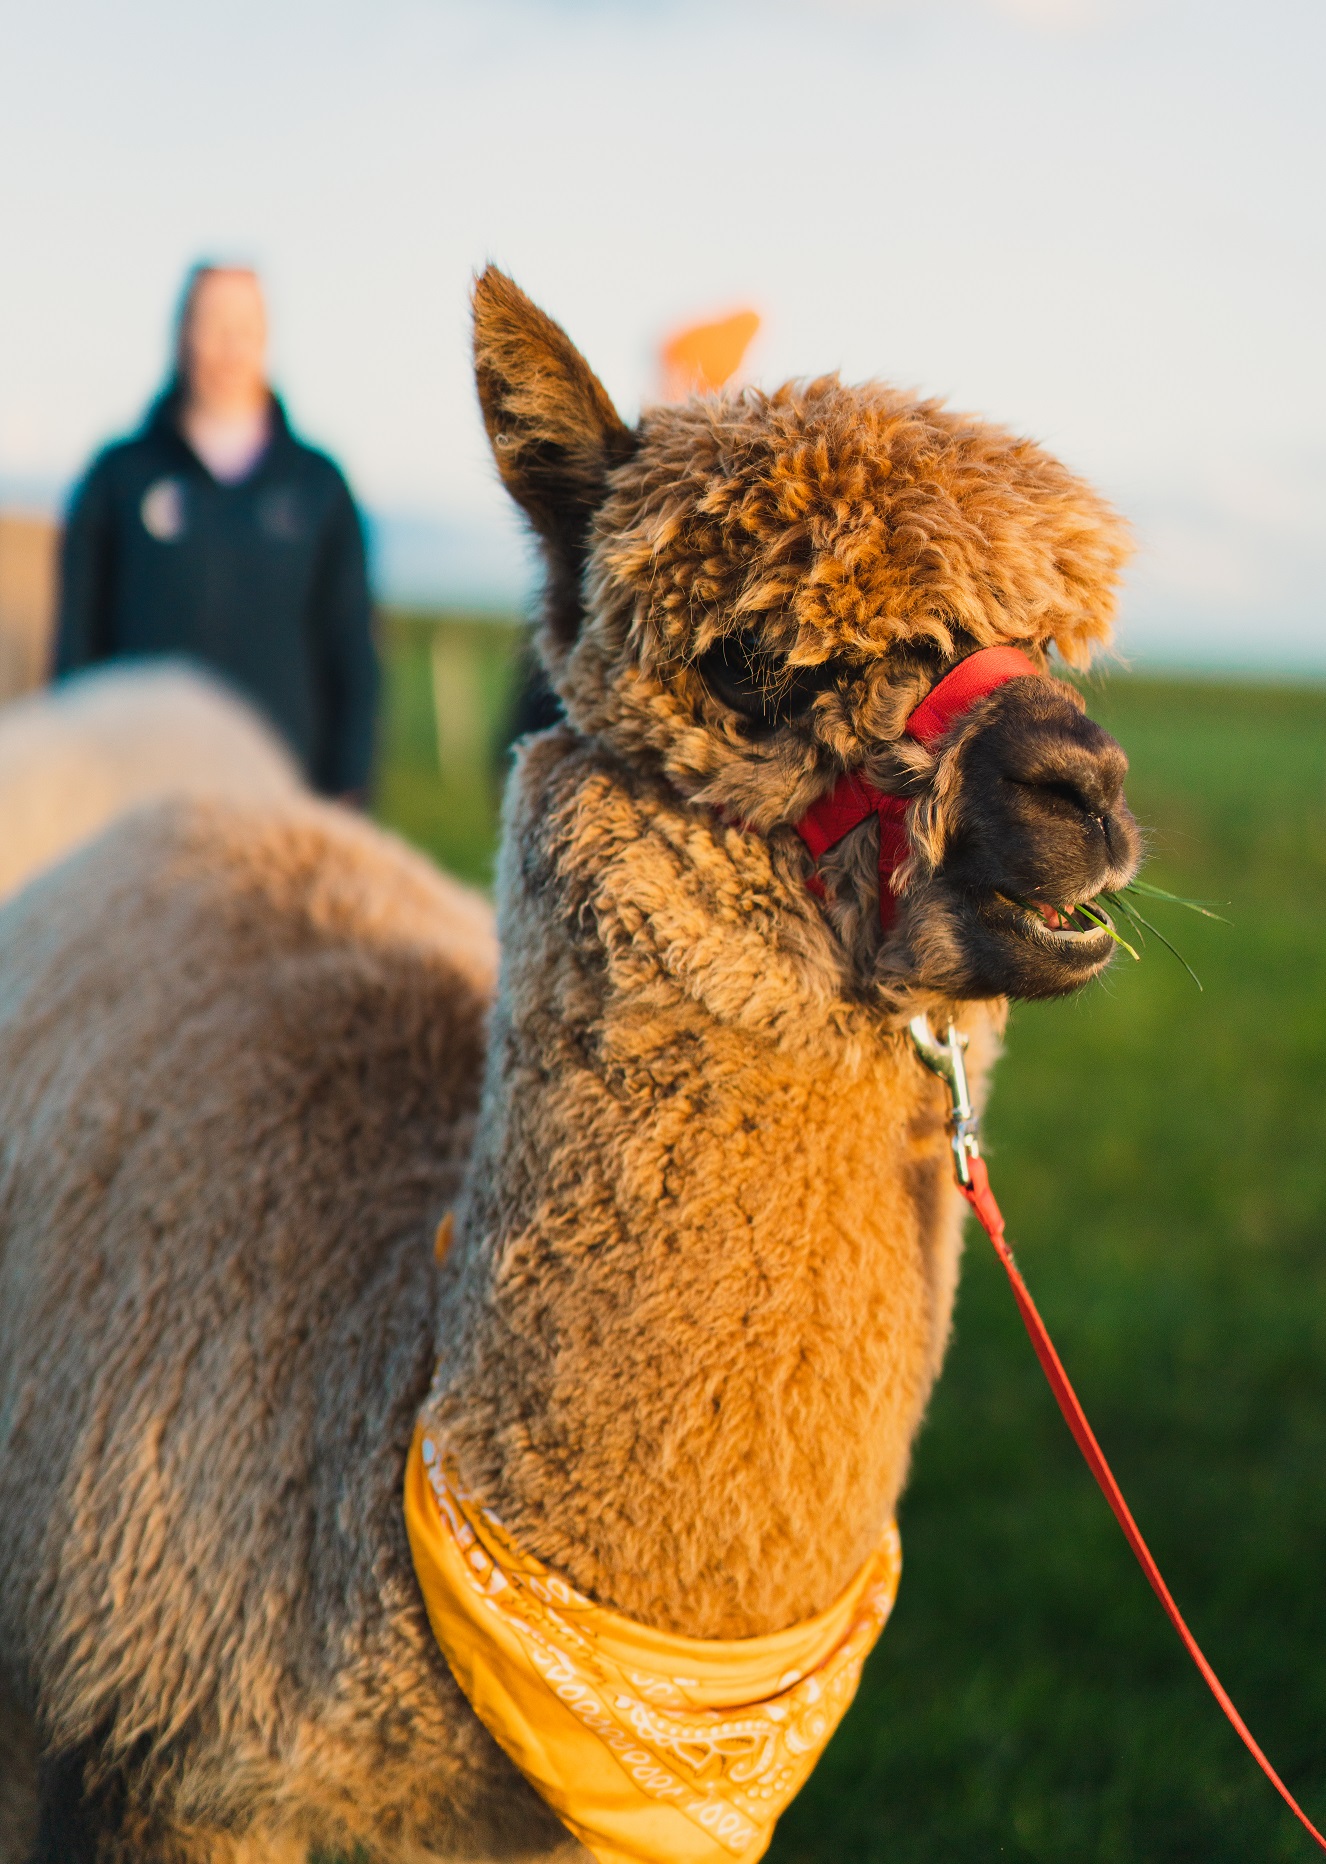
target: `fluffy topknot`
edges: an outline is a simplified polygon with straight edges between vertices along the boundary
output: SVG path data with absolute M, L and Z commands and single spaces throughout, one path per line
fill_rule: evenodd
M 598 514 L 596 559 L 605 583 L 631 590 L 640 650 L 666 661 L 690 658 L 723 634 L 754 626 L 794 664 L 814 665 L 843 650 L 870 658 L 900 641 L 928 641 L 946 655 L 961 645 L 1017 641 L 1081 667 L 1110 635 L 1119 576 L 1130 550 L 1127 526 L 1104 499 L 1040 447 L 999 427 L 876 383 L 851 388 L 830 375 L 765 394 L 755 389 L 645 414 L 634 455 L 613 473 L 611 495 Z

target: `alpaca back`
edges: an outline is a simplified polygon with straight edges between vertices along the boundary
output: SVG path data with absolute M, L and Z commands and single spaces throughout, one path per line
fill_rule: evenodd
M 293 1742 L 320 1781 L 337 1778 L 336 1740 L 353 1752 L 357 1795 L 377 1759 L 341 1689 L 342 1736 L 304 1705 L 349 1668 L 384 1703 L 441 1664 L 421 1619 L 400 1520 L 400 1471 L 433 1357 L 434 1228 L 454 1194 L 469 1145 L 496 954 L 487 905 L 387 836 L 337 807 L 302 799 L 267 810 L 175 801 L 132 814 L 0 908 L 0 1521 L 0 1695 L 26 1704 L 53 1747 L 125 1765 L 149 1732 L 158 1755 L 187 1730 L 182 1774 L 162 1784 L 179 1816 L 221 1816 L 228 1794 L 251 1797 Z
M 212 796 L 272 802 L 298 793 L 303 786 L 293 758 L 258 713 L 218 680 L 186 662 L 111 663 L 0 708 L 0 897 L 136 804 L 171 795 Z

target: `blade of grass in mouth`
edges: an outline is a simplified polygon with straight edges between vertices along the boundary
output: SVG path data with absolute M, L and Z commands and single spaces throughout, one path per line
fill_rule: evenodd
M 1122 912 L 1135 925 L 1151 932 L 1185 969 L 1199 991 L 1205 991 L 1201 981 L 1189 963 L 1165 935 L 1139 912 L 1135 906 L 1125 901 L 1117 894 L 1106 895 L 1112 905 Z
M 1075 909 L 1099 928 L 1103 930 L 1136 961 L 1140 961 L 1140 953 L 1117 930 L 1107 919 L 1095 912 L 1086 904 L 1081 904 Z M 1066 918 L 1071 925 L 1071 915 L 1066 915 L 1061 912 L 1060 916 Z
M 1058 906 L 1051 908 L 1066 927 L 1072 929 L 1073 912 L 1084 914 L 1098 929 L 1103 930 L 1136 961 L 1140 961 L 1140 954 L 1107 920 L 1083 903 L 1071 911 Z M 1027 912 L 1043 918 L 1043 913 L 1033 902 L 1017 899 L 1013 902 Z
M 1167 903 L 1179 905 L 1223 924 L 1231 923 L 1220 914 L 1210 910 L 1208 903 L 1175 895 L 1150 883 L 1134 880 L 1124 888 L 1124 892 L 1138 893 Z
M 1106 893 L 1103 897 L 1109 900 L 1111 907 L 1124 917 L 1136 935 L 1138 944 L 1145 950 L 1146 944 L 1145 933 L 1126 900 L 1118 894 Z

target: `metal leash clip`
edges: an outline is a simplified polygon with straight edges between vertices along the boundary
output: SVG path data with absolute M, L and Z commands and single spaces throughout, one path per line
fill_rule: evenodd
M 923 1013 L 911 1019 L 908 1028 L 915 1050 L 923 1064 L 947 1084 L 952 1102 L 949 1126 L 957 1180 L 964 1188 L 971 1185 L 970 1161 L 980 1156 L 978 1118 L 971 1102 L 964 1059 L 968 1038 L 959 1032 L 950 1018 L 944 1041 L 937 1040 L 927 1014 Z

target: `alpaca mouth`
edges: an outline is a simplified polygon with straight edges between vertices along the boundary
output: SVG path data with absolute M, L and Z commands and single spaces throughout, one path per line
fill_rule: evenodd
M 1006 910 L 1013 929 L 1036 944 L 1063 952 L 1073 950 L 1075 955 L 1087 957 L 1110 947 L 1116 939 L 1113 919 L 1101 902 L 1093 897 L 1070 907 L 1059 907 L 1040 899 L 1020 900 L 998 892 L 995 898 Z

